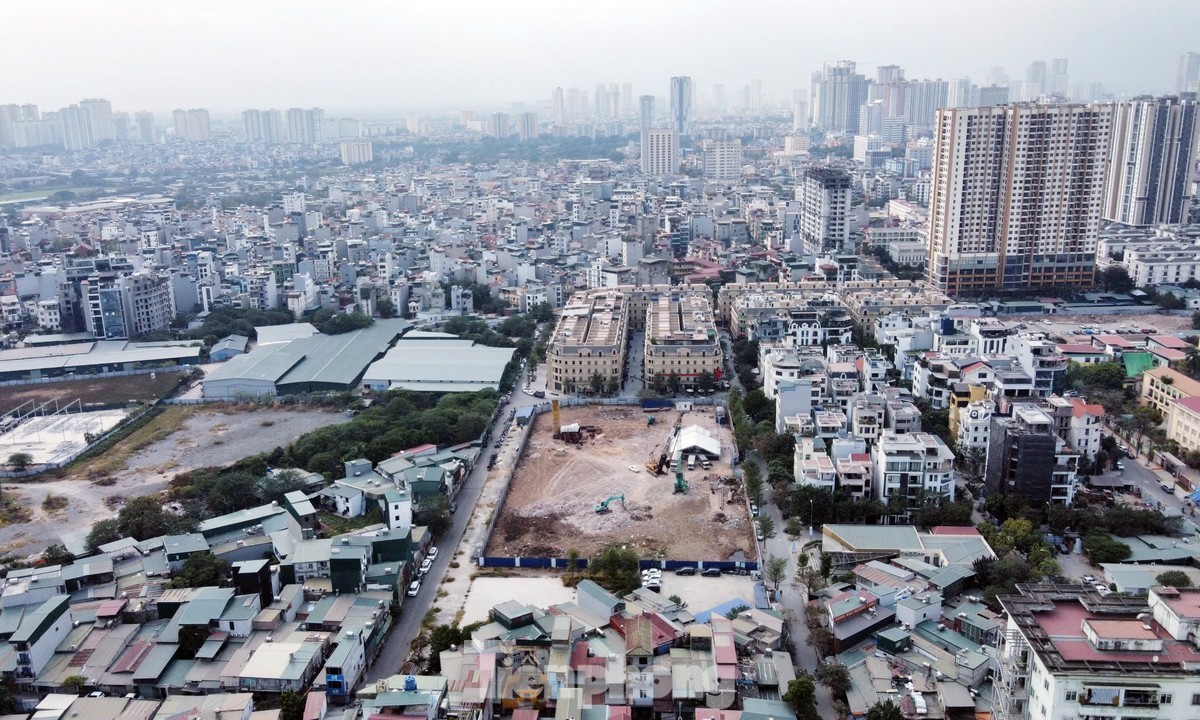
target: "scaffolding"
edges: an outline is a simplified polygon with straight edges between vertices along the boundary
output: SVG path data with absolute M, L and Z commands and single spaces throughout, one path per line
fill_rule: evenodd
M 1019 629 L 1010 626 L 1002 637 L 1000 651 L 1001 656 L 997 671 L 993 679 L 993 709 L 996 720 L 1021 720 L 1028 717 L 1029 679 L 1032 649 Z

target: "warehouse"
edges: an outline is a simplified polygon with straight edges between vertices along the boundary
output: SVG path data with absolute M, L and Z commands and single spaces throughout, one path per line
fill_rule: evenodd
M 473 392 L 487 388 L 498 389 L 505 370 L 516 349 L 475 345 L 473 341 L 460 339 L 444 334 L 415 331 L 406 335 L 381 359 L 372 364 L 363 376 L 362 384 L 364 388 L 375 391 L 385 391 L 389 389 L 403 389 L 422 392 Z
M 234 357 L 210 373 L 203 381 L 203 398 L 225 400 L 302 393 L 347 391 L 356 387 L 368 367 L 383 356 L 400 337 L 411 328 L 411 324 L 403 320 L 380 320 L 369 327 L 338 335 L 280 332 L 279 337 L 296 336 L 292 339 L 256 345 L 250 352 Z M 298 326 L 279 326 L 295 330 Z
M 169 367 L 195 364 L 200 361 L 201 342 L 163 343 L 135 343 L 119 341 L 94 341 L 61 345 L 22 348 L 0 351 L 0 381 L 19 380 L 33 380 L 51 377 L 78 376 L 106 372 L 126 371 L 149 367 Z

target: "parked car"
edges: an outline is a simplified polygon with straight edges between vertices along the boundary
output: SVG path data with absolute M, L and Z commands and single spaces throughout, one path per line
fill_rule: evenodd
M 1116 466 L 1119 471 L 1124 471 L 1125 469 L 1125 464 L 1122 462 L 1118 462 L 1117 461 Z
M 409 597 L 416 597 L 420 589 L 421 584 L 419 580 L 414 580 L 409 586 L 406 595 Z
M 718 568 L 707 568 L 702 570 L 700 574 L 705 577 L 719 577 L 722 575 L 722 571 Z
M 1172 494 L 1174 493 L 1174 485 L 1170 483 L 1161 483 L 1160 488 L 1165 492 Z
M 431 561 L 435 559 L 438 555 L 438 547 L 431 547 L 427 554 L 427 559 Z
M 427 557 L 422 562 L 419 569 L 419 573 L 423 575 L 427 574 L 431 568 L 432 563 L 431 559 Z
M 697 571 L 695 567 L 690 566 L 686 566 L 675 569 L 675 574 L 682 576 L 691 576 L 696 575 Z
M 758 517 L 759 513 L 759 509 L 756 503 L 751 503 L 750 508 L 752 516 Z

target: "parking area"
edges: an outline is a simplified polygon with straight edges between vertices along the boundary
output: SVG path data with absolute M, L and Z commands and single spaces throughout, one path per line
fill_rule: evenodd
M 665 598 L 676 594 L 686 603 L 690 612 L 694 614 L 726 603 L 731 600 L 738 599 L 753 607 L 754 595 L 753 587 L 754 581 L 750 576 L 742 575 L 724 574 L 719 577 L 706 577 L 698 575 L 681 576 L 669 571 L 664 571 L 662 575 L 662 586 L 660 592 Z

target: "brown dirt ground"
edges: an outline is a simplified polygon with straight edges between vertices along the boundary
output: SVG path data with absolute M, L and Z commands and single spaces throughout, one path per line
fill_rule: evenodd
M 528 444 L 517 466 L 501 517 L 488 541 L 487 556 L 565 557 L 569 548 L 578 549 L 585 558 L 609 542 L 633 543 L 644 557 L 660 552 L 666 558 L 686 560 L 726 560 L 740 552 L 746 560 L 755 557 L 753 529 L 741 489 L 732 489 L 730 460 L 732 443 L 728 430 L 717 426 L 711 407 L 683 414 L 682 426 L 697 424 L 715 432 L 721 441 L 722 458 L 709 469 L 683 470 L 690 487 L 686 494 L 673 494 L 674 474 L 652 476 L 644 465 L 668 439 L 678 414 L 675 410 L 655 414 L 659 424 L 648 427 L 641 408 L 595 406 L 563 409 L 561 422 L 600 427 L 600 433 L 577 446 L 553 439 L 551 413 L 538 415 Z M 613 495 L 625 495 L 625 503 L 613 502 L 609 514 L 595 514 L 595 505 Z
M 30 385 L 6 386 L 0 389 L 0 414 L 4 414 L 30 400 L 40 403 L 55 400 L 63 404 L 79 399 L 85 407 L 90 404 L 124 403 L 131 401 L 153 401 L 163 396 L 176 386 L 179 376 L 179 372 L 156 372 L 153 381 L 149 374 L 141 375 L 74 380 Z

